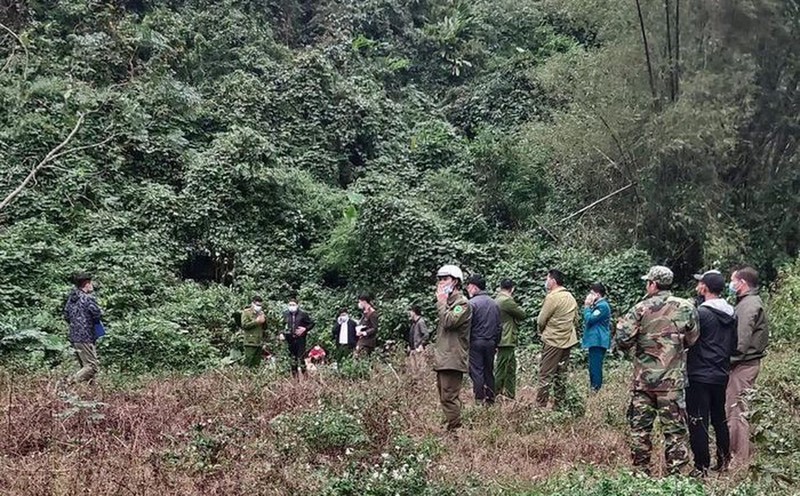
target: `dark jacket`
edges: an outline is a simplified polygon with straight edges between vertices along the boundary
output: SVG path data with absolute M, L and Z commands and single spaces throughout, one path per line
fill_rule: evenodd
M 469 300 L 469 304 L 472 310 L 470 338 L 470 342 L 480 341 L 486 341 L 494 343 L 496 347 L 500 342 L 502 331 L 500 311 L 498 304 L 484 291 L 480 291 Z
M 356 331 L 356 327 L 357 323 L 351 318 L 348 318 L 346 323 L 348 330 L 347 343 L 344 345 L 339 342 L 339 335 L 341 326 L 338 321 L 338 318 L 334 323 L 332 329 L 332 333 L 333 341 L 337 346 L 347 346 L 353 349 L 356 345 L 357 340 Z
M 722 385 L 727 383 L 729 373 L 731 356 L 736 352 L 737 340 L 737 324 L 733 307 L 721 298 L 705 301 L 698 309 L 698 317 L 700 336 L 696 343 L 688 349 L 687 360 L 687 374 L 689 378 L 689 384 L 696 383 Z
M 416 321 L 413 321 L 410 327 L 407 339 L 409 346 L 413 350 L 420 346 L 424 346 L 427 344 L 430 334 L 428 327 L 424 318 L 420 316 Z
M 735 313 L 738 321 L 737 328 L 738 338 L 737 351 L 731 359 L 733 363 L 746 362 L 760 359 L 765 356 L 768 343 L 768 321 L 764 309 L 763 302 L 756 289 L 752 290 L 737 298 Z
M 299 308 L 296 312 L 293 313 L 288 311 L 284 311 L 285 328 L 283 333 L 287 340 L 298 339 L 305 339 L 310 332 L 314 328 L 315 323 L 308 313 Z M 306 327 L 306 332 L 301 336 L 295 336 L 294 331 L 299 327 Z
M 358 324 L 365 327 L 361 330 L 366 332 L 366 336 L 359 337 L 357 344 L 360 348 L 370 349 L 374 349 L 377 345 L 378 319 L 378 313 L 374 309 L 371 313 L 363 315 Z
M 102 312 L 93 296 L 75 287 L 67 298 L 63 313 L 64 318 L 69 322 L 69 341 L 72 343 L 94 343 L 96 340 L 94 332 L 94 327 L 96 323 L 100 322 Z

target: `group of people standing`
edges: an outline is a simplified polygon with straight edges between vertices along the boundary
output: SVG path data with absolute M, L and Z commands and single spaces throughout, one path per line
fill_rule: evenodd
M 618 347 L 633 356 L 634 369 L 628 415 L 631 431 L 633 464 L 649 474 L 652 448 L 651 432 L 658 417 L 665 437 L 665 457 L 669 473 L 679 473 L 689 462 L 689 446 L 694 458 L 693 476 L 704 477 L 710 469 L 725 471 L 733 459 L 747 465 L 751 456 L 746 391 L 753 388 L 768 344 L 768 323 L 759 291 L 759 273 L 749 266 L 734 271 L 727 286 L 737 301 L 735 309 L 722 297 L 726 287 L 724 275 L 714 270 L 695 275 L 697 298 L 693 301 L 674 296 L 670 291 L 674 275 L 668 267 L 653 266 L 644 277 L 646 297 L 618 321 L 614 338 Z M 526 314 L 513 299 L 514 283 L 503 279 L 498 297 L 492 301 L 485 292 L 485 281 L 478 274 L 466 279 L 458 266 L 444 265 L 437 273 L 438 283 L 436 291 L 438 322 L 434 363 L 438 391 L 448 432 L 461 427 L 461 405 L 459 394 L 464 373 L 469 372 L 476 402 L 492 405 L 496 393 L 514 398 L 515 368 L 514 348 L 518 326 Z M 536 323 L 542 342 L 536 402 L 541 407 L 549 406 L 552 388 L 554 406 L 565 400 L 567 368 L 571 349 L 577 344 L 578 303 L 564 285 L 564 275 L 558 270 L 549 270 L 545 281 L 546 295 Z M 596 393 L 602 386 L 603 359 L 612 342 L 611 313 L 604 284 L 595 283 L 584 301 L 582 346 L 588 350 L 590 388 Z M 717 454 L 715 467 L 711 467 L 708 427 L 714 426 Z M 498 359 L 494 376 L 492 361 Z
M 337 352 L 341 355 L 345 352 L 361 356 L 371 354 L 377 345 L 378 321 L 378 314 L 372 303 L 372 297 L 366 293 L 358 296 L 358 307 L 363 314 L 358 322 L 351 318 L 346 308 L 341 308 L 332 329 L 332 337 L 337 346 Z M 278 338 L 286 343 L 290 361 L 290 371 L 293 376 L 306 373 L 306 361 L 307 337 L 316 324 L 310 314 L 301 308 L 297 297 L 293 297 L 288 300 L 283 316 L 283 328 Z M 241 311 L 240 321 L 244 336 L 244 364 L 249 367 L 257 367 L 261 364 L 265 334 L 267 325 L 267 318 L 263 308 L 263 299 L 259 296 L 254 296 L 250 305 Z
M 768 321 L 759 292 L 758 271 L 746 266 L 733 272 L 727 285 L 724 276 L 715 269 L 695 276 L 697 297 L 695 302 L 672 295 L 673 276 L 669 267 L 653 266 L 644 277 L 646 297 L 618 320 L 613 338 L 619 348 L 633 355 L 633 376 L 628 414 L 631 431 L 633 464 L 649 474 L 652 446 L 651 434 L 657 417 L 665 437 L 665 459 L 669 472 L 676 473 L 689 463 L 688 439 L 694 458 L 693 476 L 705 476 L 709 469 L 726 470 L 732 460 L 747 464 L 751 456 L 746 392 L 754 387 L 768 343 Z M 459 266 L 445 265 L 438 270 L 435 296 L 438 319 L 433 358 L 439 396 L 448 432 L 461 427 L 461 403 L 459 397 L 464 374 L 469 373 L 476 402 L 492 406 L 498 394 L 513 399 L 516 393 L 516 347 L 519 325 L 527 316 L 514 297 L 515 283 L 509 279 L 500 280 L 498 296 L 488 296 L 485 279 L 477 273 L 466 279 Z M 571 349 L 577 344 L 578 303 L 564 285 L 564 273 L 550 269 L 544 282 L 547 293 L 536 321 L 542 344 L 536 403 L 541 407 L 549 406 L 553 389 L 553 406 L 565 400 L 567 369 Z M 102 327 L 102 313 L 93 295 L 92 276 L 79 273 L 63 310 L 69 325 L 69 337 L 80 365 L 73 381 L 92 381 L 99 370 L 95 344 Z M 596 393 L 602 386 L 603 359 L 612 342 L 611 311 L 604 284 L 594 283 L 584 301 L 582 346 L 588 350 L 590 388 Z M 357 297 L 361 317 L 357 323 L 343 307 L 330 332 L 340 355 L 352 353 L 358 356 L 368 355 L 377 347 L 378 315 L 369 294 Z M 287 343 L 292 376 L 305 372 L 306 340 L 316 323 L 294 297 L 287 302 L 280 339 Z M 260 365 L 267 321 L 262 298 L 256 295 L 239 316 L 244 335 L 244 364 L 253 367 Z M 411 358 L 419 363 L 431 334 L 418 306 L 409 307 L 410 328 L 407 337 Z M 716 464 L 712 469 L 709 450 L 709 425 L 714 427 L 716 442 Z M 726 287 L 736 300 L 735 309 L 723 297 Z

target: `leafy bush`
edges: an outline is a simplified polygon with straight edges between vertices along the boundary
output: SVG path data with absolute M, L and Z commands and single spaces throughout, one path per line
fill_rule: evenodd
M 292 440 L 298 439 L 304 448 L 312 453 L 322 453 L 326 454 L 343 453 L 349 449 L 357 449 L 362 447 L 369 441 L 363 425 L 360 418 L 341 409 L 329 408 L 324 408 L 320 410 L 308 412 L 298 415 L 281 415 L 273 419 L 270 423 L 273 429 L 280 433 L 283 438 L 282 442 L 293 447 Z
M 797 342 L 800 338 L 800 313 L 796 304 L 800 299 L 800 257 L 782 269 L 773 288 L 773 292 L 768 301 L 768 314 L 770 326 L 770 338 L 780 342 Z

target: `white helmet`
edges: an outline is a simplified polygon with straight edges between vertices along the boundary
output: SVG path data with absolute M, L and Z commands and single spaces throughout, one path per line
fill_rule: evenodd
M 460 268 L 454 265 L 444 265 L 439 269 L 437 273 L 437 277 L 445 277 L 449 276 L 463 282 L 463 274 Z

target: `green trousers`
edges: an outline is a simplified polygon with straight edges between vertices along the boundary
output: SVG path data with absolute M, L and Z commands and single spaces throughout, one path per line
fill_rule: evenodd
M 497 395 L 502 395 L 511 399 L 515 399 L 516 387 L 516 372 L 517 366 L 515 352 L 515 347 L 512 346 L 508 347 L 498 347 L 495 365 L 495 387 Z
M 256 368 L 261 365 L 262 357 L 262 346 L 254 346 L 244 345 L 244 354 L 243 365 L 250 368 Z
M 462 404 L 460 400 L 459 395 L 462 386 L 463 376 L 463 372 L 452 370 L 437 370 L 437 387 L 448 431 L 452 431 L 461 427 L 461 410 Z

